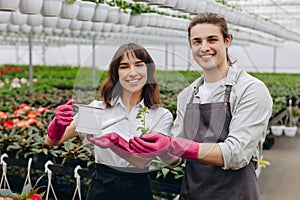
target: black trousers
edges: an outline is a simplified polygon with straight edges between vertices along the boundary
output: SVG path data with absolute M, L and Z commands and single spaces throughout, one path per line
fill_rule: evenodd
M 88 190 L 86 199 L 89 200 L 149 200 L 153 200 L 153 196 L 149 177 L 148 173 L 133 173 L 125 172 L 120 169 L 116 169 L 103 165 L 99 164 L 95 164 L 95 171 L 92 177 L 92 179 Z

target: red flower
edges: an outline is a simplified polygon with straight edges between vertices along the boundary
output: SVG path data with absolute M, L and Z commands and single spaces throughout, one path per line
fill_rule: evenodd
M 27 114 L 27 118 L 30 119 L 36 119 L 37 115 L 35 112 L 28 112 Z
M 4 125 L 6 129 L 15 128 L 15 126 L 12 120 L 8 120 L 4 122 Z
M 42 200 L 42 198 L 39 194 L 35 194 L 27 197 L 30 199 L 35 200 Z

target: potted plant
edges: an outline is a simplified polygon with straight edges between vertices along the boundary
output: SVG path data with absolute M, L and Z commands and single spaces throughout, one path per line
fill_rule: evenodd
M 286 121 L 286 126 L 284 130 L 285 135 L 289 137 L 293 137 L 295 136 L 297 131 L 297 127 L 294 119 L 294 114 L 291 100 L 289 100 L 289 105 L 287 109 L 287 117 L 284 119 L 286 119 L 285 123 Z
M 283 123 L 282 119 L 280 120 L 278 120 L 280 121 L 272 126 L 271 127 L 271 131 L 274 136 L 280 136 L 282 135 L 285 128 L 285 124 L 284 126 Z

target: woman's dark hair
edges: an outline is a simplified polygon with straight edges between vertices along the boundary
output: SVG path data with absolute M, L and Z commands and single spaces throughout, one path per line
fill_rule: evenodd
M 198 15 L 193 18 L 189 24 L 188 31 L 188 38 L 190 43 L 190 34 L 191 28 L 198 24 L 204 24 L 204 23 L 217 25 L 219 27 L 224 39 L 229 38 L 232 40 L 233 36 L 229 33 L 226 19 L 223 16 L 216 13 L 199 13 Z M 236 62 L 232 62 L 228 54 L 228 49 L 226 49 L 226 52 L 227 62 L 229 65 L 230 66 Z
M 101 97 L 105 103 L 107 107 L 112 107 L 111 102 L 112 98 L 114 98 L 118 96 L 122 96 L 122 86 L 120 85 L 118 71 L 120 62 L 123 55 L 134 53 L 135 57 L 139 59 L 145 63 L 147 67 L 147 81 L 142 90 L 142 98 L 144 99 L 144 103 L 148 108 L 152 108 L 156 107 L 161 103 L 160 98 L 160 91 L 159 87 L 158 82 L 155 75 L 155 66 L 154 62 L 152 58 L 145 48 L 135 43 L 128 43 L 120 46 L 115 53 L 109 66 L 108 74 L 107 78 L 102 85 L 99 91 Z

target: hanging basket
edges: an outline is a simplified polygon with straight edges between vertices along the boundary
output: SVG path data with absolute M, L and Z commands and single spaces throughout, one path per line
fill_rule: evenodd
M 0 0 L 0 11 L 13 11 L 17 10 L 19 3 L 20 0 Z
M 52 16 L 44 16 L 43 19 L 43 26 L 47 28 L 52 28 L 56 26 L 58 19 L 58 17 Z
M 39 14 L 31 14 L 33 15 L 28 15 L 27 22 L 28 25 L 33 26 L 38 26 L 42 25 L 43 21 L 43 17 Z
M 93 19 L 92 17 L 92 21 L 99 22 L 105 22 L 106 20 L 107 19 L 109 6 L 105 4 L 98 4 L 95 9 Z
M 73 2 L 75 3 L 68 3 L 65 1 L 64 0 L 62 7 L 61 12 L 60 14 L 61 18 L 72 19 L 76 18 L 77 16 L 78 15 L 80 2 L 78 1 Z
M 20 0 L 19 7 L 20 12 L 24 14 L 36 14 L 40 13 L 43 3 L 43 0 Z
M 26 24 L 27 18 L 29 16 L 21 13 L 17 10 L 17 11 L 11 13 L 11 15 L 10 22 L 15 25 L 21 25 Z
M 60 13 L 62 8 L 63 0 L 44 0 L 44 2 L 41 10 L 41 14 L 44 16 L 58 16 Z
M 93 23 L 94 22 L 88 21 L 83 21 L 82 24 L 81 30 L 84 31 L 90 31 L 92 29 Z
M 11 12 L 4 11 L 0 11 L 0 23 L 6 23 L 10 20 Z
M 59 29 L 65 29 L 69 27 L 71 21 L 72 20 L 68 19 L 59 18 L 57 22 L 56 28 L 57 27 Z
M 70 23 L 70 27 L 69 25 L 70 30 L 80 30 L 82 26 L 83 21 L 75 20 L 77 19 L 72 19 Z
M 107 20 L 105 21 L 112 23 L 118 23 L 120 19 L 120 8 L 118 7 L 109 7 Z
M 119 23 L 122 24 L 123 24 L 127 25 L 129 22 L 131 15 L 131 9 L 127 9 L 124 11 L 125 10 L 120 10 L 120 19 Z
M 78 20 L 89 21 L 93 18 L 95 10 L 95 8 L 96 4 L 94 2 L 82 1 L 81 0 L 79 11 L 77 18 Z

